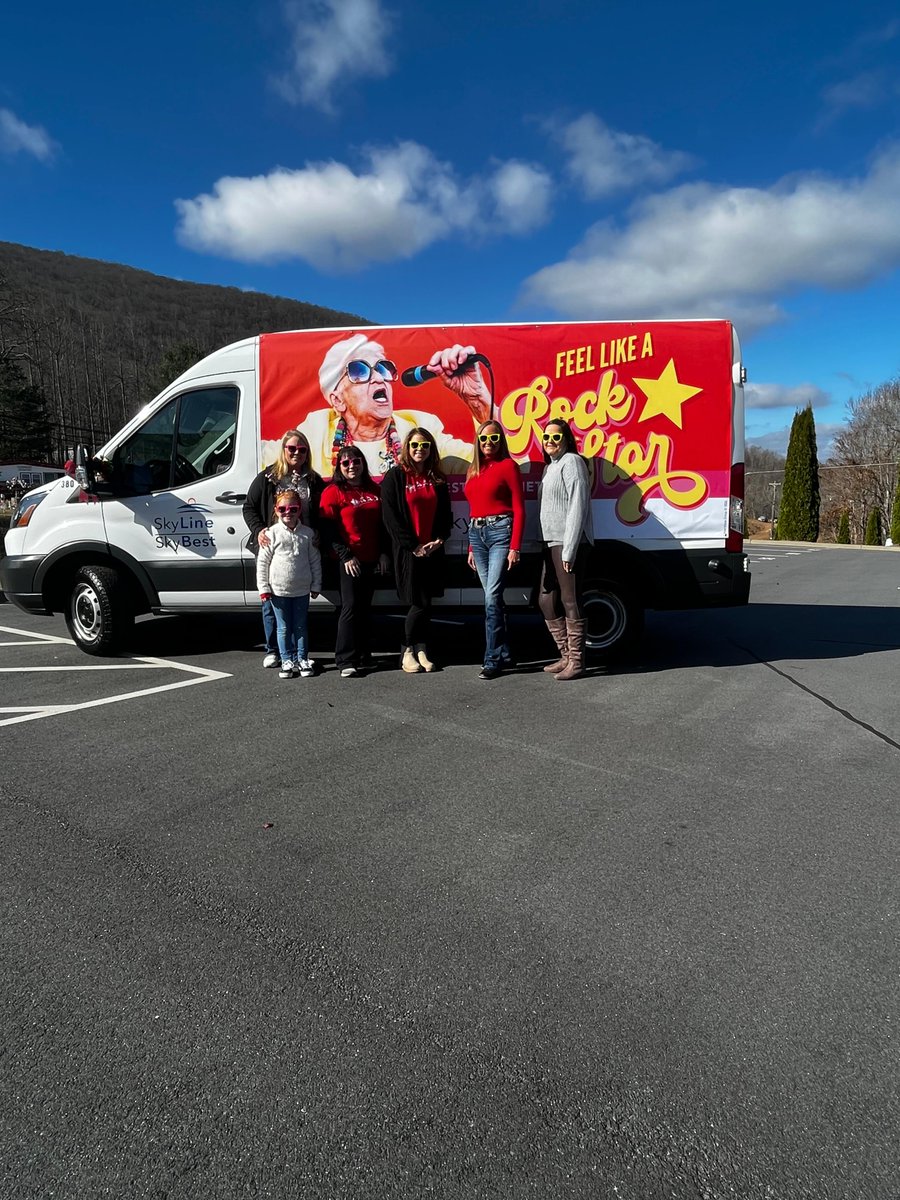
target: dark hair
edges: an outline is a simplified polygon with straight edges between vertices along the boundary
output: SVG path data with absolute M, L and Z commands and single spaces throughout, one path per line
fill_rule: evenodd
M 343 471 L 340 459 L 351 450 L 361 463 L 361 476 L 358 486 L 373 489 L 375 486 L 371 476 L 366 458 L 360 449 L 356 445 L 352 444 L 342 446 L 337 456 L 334 467 L 334 471 L 331 482 L 342 488 L 353 487 L 357 486 L 349 482 Z
M 548 421 L 544 428 L 544 432 L 552 425 L 558 426 L 563 433 L 562 446 L 562 453 L 559 457 L 567 453 L 579 454 L 577 443 L 570 427 L 566 421 L 560 418 L 555 418 Z M 545 463 L 551 462 L 550 457 L 542 446 L 543 459 Z
M 474 445 L 473 461 L 467 471 L 467 479 L 479 475 L 484 466 L 485 460 L 479 437 L 489 427 L 493 426 L 500 435 L 500 440 L 498 444 L 498 452 L 493 461 L 511 458 L 504 429 L 497 419 L 491 418 L 480 425 L 477 430 Z
M 419 473 L 420 467 L 412 459 L 409 447 L 410 443 L 414 438 L 427 439 L 430 444 L 429 454 L 421 472 L 433 483 L 442 483 L 446 481 L 446 477 L 441 467 L 434 436 L 427 429 L 420 427 L 414 427 L 404 438 L 399 458 L 399 464 L 405 472 L 415 474 Z

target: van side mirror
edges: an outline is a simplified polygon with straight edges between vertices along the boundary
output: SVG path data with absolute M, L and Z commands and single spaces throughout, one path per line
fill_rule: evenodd
M 74 477 L 80 488 L 85 491 L 92 492 L 92 481 L 90 477 L 89 468 L 91 457 L 90 449 L 82 444 L 75 447 L 75 470 Z
M 75 480 L 83 490 L 99 499 L 111 498 L 116 494 L 111 479 L 111 467 L 105 460 L 94 457 L 89 447 L 85 445 L 78 445 L 75 452 Z

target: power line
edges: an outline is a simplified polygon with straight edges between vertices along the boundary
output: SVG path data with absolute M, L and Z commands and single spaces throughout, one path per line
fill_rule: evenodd
M 868 469 L 876 467 L 886 467 L 897 468 L 900 464 L 896 461 L 881 463 L 818 465 L 818 471 L 833 470 L 864 469 Z M 785 472 L 785 466 L 780 468 L 764 469 L 745 471 L 745 478 L 755 475 L 762 474 L 780 474 Z

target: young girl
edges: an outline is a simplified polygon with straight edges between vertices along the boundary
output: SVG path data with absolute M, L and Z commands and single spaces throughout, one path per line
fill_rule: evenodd
M 295 490 L 281 490 L 276 496 L 274 511 L 275 522 L 268 530 L 267 544 L 260 546 L 257 562 L 257 583 L 262 601 L 271 600 L 276 620 L 277 639 L 281 660 L 280 679 L 292 679 L 296 669 L 303 678 L 313 675 L 313 668 L 307 654 L 307 620 L 310 597 L 316 598 L 321 590 L 321 556 L 314 543 L 313 531 L 300 523 L 301 497 Z
M 311 468 L 309 442 L 303 433 L 295 429 L 288 429 L 281 438 L 281 449 L 274 463 L 259 473 L 251 483 L 243 507 L 243 517 L 250 531 L 248 545 L 255 556 L 267 543 L 267 528 L 271 520 L 276 497 L 281 490 L 294 490 L 299 495 L 301 506 L 300 524 L 317 531 L 318 527 L 319 501 L 323 487 L 323 479 Z M 281 660 L 278 649 L 275 615 L 270 601 L 262 604 L 262 615 L 266 652 L 263 662 L 265 668 L 278 666 Z

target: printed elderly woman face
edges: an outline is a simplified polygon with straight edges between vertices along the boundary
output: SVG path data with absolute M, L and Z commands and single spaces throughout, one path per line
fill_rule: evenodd
M 359 354 L 348 362 L 332 394 L 331 401 L 337 412 L 348 411 L 357 421 L 389 419 L 393 413 L 392 384 L 398 377 L 397 369 L 393 362 L 379 355 L 378 351 L 370 347 L 363 347 Z

